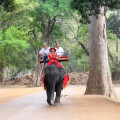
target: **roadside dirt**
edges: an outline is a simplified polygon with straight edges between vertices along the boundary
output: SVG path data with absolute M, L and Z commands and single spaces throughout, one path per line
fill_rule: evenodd
M 71 80 L 70 84 L 73 85 L 86 85 L 88 80 L 88 77 L 89 73 L 88 72 L 84 73 L 80 72 L 73 72 L 69 74 L 70 80 Z
M 95 95 L 91 96 L 90 95 L 87 95 L 83 96 L 73 96 L 75 97 L 70 99 L 73 101 L 74 107 L 74 113 L 76 113 L 75 116 L 75 120 L 120 120 L 120 113 L 119 115 L 120 109 L 120 103 L 107 98 L 103 96 L 99 96 Z
M 41 87 L 36 87 L 34 88 L 4 88 L 0 89 L 0 105 L 7 102 L 11 101 L 13 99 L 23 96 L 34 93 L 39 92 L 44 89 Z

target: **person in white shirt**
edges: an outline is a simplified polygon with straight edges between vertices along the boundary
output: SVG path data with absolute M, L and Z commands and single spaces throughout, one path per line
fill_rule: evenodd
M 55 47 L 56 51 L 56 52 L 59 57 L 63 57 L 64 56 L 68 54 L 66 53 L 64 53 L 64 51 L 62 47 L 61 48 L 59 42 L 56 43 L 56 49 Z
M 61 48 L 59 42 L 56 43 L 56 49 L 55 47 L 57 55 L 60 57 L 63 55 L 64 51 L 62 47 Z
M 44 65 L 46 65 L 47 61 L 48 55 L 50 52 L 49 51 L 50 47 L 47 46 L 47 43 L 44 43 L 44 48 L 41 49 L 39 53 L 40 56 L 42 56 L 42 58 L 44 61 Z

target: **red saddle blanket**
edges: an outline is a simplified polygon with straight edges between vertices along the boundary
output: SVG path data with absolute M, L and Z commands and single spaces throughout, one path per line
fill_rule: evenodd
M 68 72 L 64 78 L 63 83 L 63 88 L 66 88 L 68 83 L 70 82 L 70 79 L 68 74 Z M 42 81 L 44 86 L 44 90 L 45 88 L 44 77 L 45 77 L 45 73 L 44 71 L 43 77 L 43 81 Z M 47 66 L 48 66 L 48 65 L 47 64 Z M 59 67 L 60 67 L 60 66 L 59 65 Z
M 58 58 L 68 58 L 68 55 L 64 56 Z
M 70 81 L 68 73 L 67 74 L 64 78 L 63 83 L 63 88 L 66 88 L 68 84 Z M 45 73 L 44 71 L 43 78 L 43 82 L 42 80 L 44 88 L 45 89 L 46 89 L 44 80 L 45 74 Z

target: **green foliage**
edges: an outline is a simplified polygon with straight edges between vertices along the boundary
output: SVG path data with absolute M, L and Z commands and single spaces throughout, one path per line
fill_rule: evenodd
M 117 60 L 116 62 L 116 59 L 117 57 L 119 61 L 120 56 L 119 52 L 120 54 L 120 47 L 119 46 L 120 42 L 118 37 L 110 31 L 107 31 L 107 34 L 108 46 L 112 55 L 113 59 L 114 59 L 114 63 L 112 62 L 110 58 L 109 59 L 110 66 L 111 72 L 112 73 L 120 70 L 119 65 L 117 64 L 119 64 Z M 118 44 L 118 52 L 116 52 L 116 44 Z
M 15 0 L 0 0 L 0 5 L 3 5 L 5 10 L 8 12 L 13 11 L 14 10 L 16 5 L 15 4 Z
M 70 62 L 69 63 L 71 66 L 73 71 L 79 71 L 84 72 L 84 64 L 85 66 L 85 71 L 89 71 L 89 57 L 87 56 L 86 55 L 81 47 L 82 46 L 80 46 L 76 43 L 74 44 L 72 44 L 71 48 L 70 46 L 69 54 L 69 58 Z
M 114 57 L 116 56 L 120 56 L 119 51 L 117 54 L 116 49 L 116 41 L 118 41 L 118 46 L 119 44 L 119 40 L 116 35 L 111 32 L 112 31 L 107 31 L 107 40 L 109 48 L 111 52 Z M 120 51 L 120 47 L 118 50 Z
M 72 4 L 71 2 L 72 8 L 74 8 L 79 11 L 80 15 L 81 13 L 82 18 L 81 22 L 88 23 L 89 21 L 89 16 L 94 15 L 97 17 L 97 16 L 99 13 L 100 12 L 99 9 L 101 6 L 107 7 L 111 10 L 118 9 L 120 8 L 120 0 L 72 0 Z
M 39 8 L 41 9 L 37 9 L 41 11 L 39 12 L 43 14 L 41 15 L 48 16 L 51 18 L 52 18 L 57 15 L 59 16 L 63 14 L 68 11 L 70 7 L 70 3 L 69 0 L 41 0 Z
M 0 46 L 1 59 L 3 59 L 4 55 L 6 57 L 7 61 L 6 65 L 7 63 L 7 65 L 12 64 L 8 61 L 13 58 L 22 51 L 29 47 L 29 44 L 25 41 L 27 40 L 25 35 L 24 31 L 20 31 L 16 28 L 12 26 L 11 28 L 10 26 L 10 28 L 6 30 L 6 32 L 0 35 L 1 36 L 0 39 L 1 37 Z
M 110 30 L 113 34 L 117 34 L 115 35 L 120 38 L 120 10 L 119 10 L 114 13 L 110 14 L 108 18 L 107 19 L 107 29 Z
M 111 32 L 112 31 L 107 30 L 107 40 L 110 41 L 117 41 L 118 39 L 116 35 Z
M 65 17 L 69 14 L 70 8 L 70 1 L 68 0 L 54 0 L 56 1 L 52 0 L 42 0 L 39 2 L 39 6 L 35 7 L 34 10 L 31 10 L 30 15 L 31 16 L 33 20 L 32 19 L 33 23 L 32 21 L 31 26 L 34 26 L 38 28 L 38 30 L 45 33 L 45 32 L 50 31 L 50 27 L 52 26 L 54 19 L 56 22 L 57 17 L 59 19 L 63 19 L 63 17 Z M 58 26 L 57 26 L 53 29 L 57 29 L 54 32 L 58 30 Z M 58 35 L 57 33 L 56 35 Z
M 110 64 L 111 74 L 115 72 L 120 72 L 120 68 L 115 66 L 116 65 Z
M 78 38 L 80 42 L 83 42 L 88 41 L 89 37 L 89 29 L 88 24 L 83 24 L 80 28 L 78 32 Z

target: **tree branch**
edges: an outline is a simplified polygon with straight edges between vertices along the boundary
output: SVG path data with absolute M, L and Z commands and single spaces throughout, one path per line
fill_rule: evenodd
M 70 67 L 67 63 L 67 65 L 71 71 L 72 73 L 72 67 Z
M 81 44 L 81 46 L 86 54 L 88 56 L 89 56 L 89 52 L 83 44 L 84 43 L 82 43 L 78 41 L 77 41 L 80 46 Z
M 51 23 L 50 17 L 49 16 L 48 25 L 48 31 L 50 31 L 50 27 Z
M 34 36 L 35 42 L 37 41 L 36 33 L 35 32 L 35 28 L 33 28 L 33 30 L 28 32 L 28 35 L 31 31 L 32 32 Z
M 52 19 L 52 23 L 51 27 L 49 26 L 47 27 L 50 27 L 48 32 L 47 33 L 46 37 L 48 38 L 51 33 L 53 32 L 56 20 L 56 16 Z M 51 24 L 51 23 L 50 22 L 50 24 Z
M 43 16 L 42 20 L 42 24 L 41 25 L 43 28 L 42 32 L 46 31 L 45 30 L 45 18 Z
M 88 57 L 89 55 L 89 53 L 85 46 L 83 45 L 84 44 L 78 41 L 78 36 L 79 30 L 82 25 L 78 26 L 77 35 L 77 37 L 75 37 L 76 36 L 74 31 L 67 23 L 64 24 L 67 24 L 67 25 L 71 30 L 73 32 L 74 36 L 74 39 L 76 39 L 76 41 L 77 41 L 80 46 L 81 44 L 81 46 L 86 54 Z

